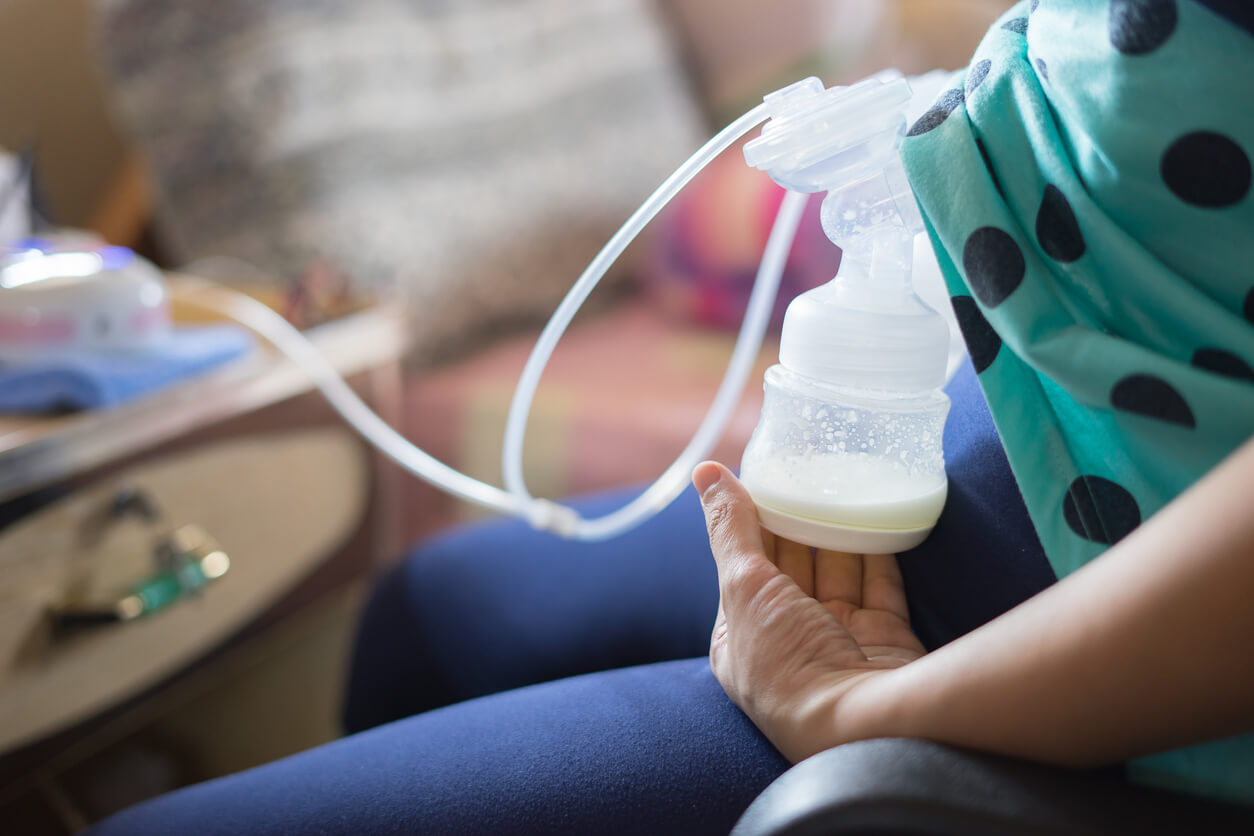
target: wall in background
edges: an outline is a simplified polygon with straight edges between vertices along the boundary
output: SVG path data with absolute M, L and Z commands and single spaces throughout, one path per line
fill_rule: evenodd
M 127 148 L 107 108 L 103 83 L 94 63 L 89 0 L 0 0 L 0 146 L 13 151 L 28 143 L 37 143 L 42 186 L 58 223 L 88 225 L 100 203 L 122 172 Z
M 765 93 L 812 73 L 821 76 L 826 83 L 849 83 L 891 66 L 911 75 L 939 68 L 954 69 L 964 66 L 991 22 L 1013 4 L 1013 0 L 775 0 L 675 0 L 662 5 L 681 26 L 702 93 L 721 122 L 728 120 L 754 104 Z

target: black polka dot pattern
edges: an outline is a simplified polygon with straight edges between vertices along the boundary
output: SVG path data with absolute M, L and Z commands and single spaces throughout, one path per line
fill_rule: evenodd
M 1191 428 L 1197 426 L 1194 414 L 1187 402 L 1175 388 L 1158 376 L 1147 374 L 1131 374 L 1119 380 L 1111 390 L 1110 400 L 1113 407 L 1120 410 Z
M 1204 208 L 1221 208 L 1239 203 L 1250 191 L 1252 176 L 1250 159 L 1243 149 L 1229 137 L 1210 131 L 1195 131 L 1179 137 L 1167 149 L 1161 158 L 1160 173 L 1167 187 L 1181 200 L 1188 204 Z
M 931 108 L 922 115 L 912 126 L 906 134 L 910 137 L 917 136 L 929 132 L 944 122 L 951 112 L 963 102 L 964 97 L 961 90 L 951 89 L 941 94 Z
M 991 60 L 985 59 L 971 65 L 967 73 L 965 83 L 965 95 L 969 97 L 974 90 L 984 81 L 988 74 L 991 64 Z
M 1028 20 L 1025 16 L 1024 18 L 1017 18 L 1007 21 L 1001 28 L 1021 35 L 1026 34 L 1028 26 Z
M 1077 219 L 1066 198 L 1060 190 L 1052 184 L 1047 184 L 1041 204 L 1036 218 L 1035 233 L 1042 250 L 1051 258 L 1062 263 L 1074 262 L 1084 254 L 1086 247 Z
M 1026 265 L 1021 249 L 1010 235 L 997 227 L 985 226 L 973 231 L 965 243 L 963 253 L 963 265 L 970 287 L 979 301 L 989 308 L 994 308 L 1006 300 L 1021 284 L 1026 271 Z
M 989 367 L 996 358 L 1002 345 L 1002 340 L 981 312 L 974 298 L 967 296 L 955 296 L 951 300 L 956 319 L 965 342 L 974 368 L 977 374 L 981 373 Z
M 976 141 L 977 148 L 983 160 L 985 166 L 1000 197 L 1004 200 L 1005 196 L 1000 182 L 994 169 L 986 148 L 982 141 L 977 138 Z M 1251 299 L 1254 299 L 1254 291 L 1252 291 Z
M 1144 55 L 1160 47 L 1173 33 L 1179 19 L 1175 0 L 1111 0 L 1108 21 L 1110 43 L 1115 49 L 1126 55 Z
M 1227 377 L 1254 382 L 1254 369 L 1240 357 L 1224 349 L 1212 348 L 1197 349 L 1191 360 L 1193 366 Z
M 1043 59 L 1036 59 L 1035 63 L 1038 75 L 1043 81 L 1048 82 L 1049 80 L 1048 67 L 1046 63 Z
M 1088 541 L 1110 545 L 1114 544 L 1133 531 L 1141 523 L 1141 513 L 1138 505 L 1131 493 L 1117 483 L 1099 476 L 1086 475 L 1075 479 L 1068 488 L 1063 503 L 1063 515 L 1068 526 L 1075 534 Z
M 1243 314 L 1246 320 L 1254 325 L 1254 288 L 1252 288 L 1246 296 L 1243 305 Z

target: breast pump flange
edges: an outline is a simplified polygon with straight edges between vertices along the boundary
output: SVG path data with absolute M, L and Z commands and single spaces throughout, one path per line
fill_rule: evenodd
M 852 86 L 827 89 L 812 77 L 765 97 L 771 116 L 760 136 L 745 145 L 745 160 L 791 191 L 827 193 L 819 216 L 826 235 L 842 249 L 842 263 L 834 280 L 799 296 L 789 305 L 782 330 L 779 363 L 766 371 L 763 413 L 743 455 L 741 478 L 755 502 L 763 526 L 781 536 L 816 547 L 855 553 L 895 553 L 918 545 L 931 531 L 945 502 L 947 487 L 941 439 L 949 402 L 943 391 L 948 340 L 948 323 L 914 293 L 911 278 L 913 240 L 923 225 L 899 156 L 910 90 L 903 77 L 873 77 Z

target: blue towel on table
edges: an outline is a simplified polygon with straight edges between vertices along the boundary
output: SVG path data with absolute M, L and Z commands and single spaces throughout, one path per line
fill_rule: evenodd
M 249 332 L 231 324 L 177 329 L 163 342 L 147 351 L 89 354 L 19 365 L 0 365 L 0 412 L 19 413 L 38 413 L 68 409 L 88 409 L 112 406 L 175 383 L 245 354 L 255 344 Z

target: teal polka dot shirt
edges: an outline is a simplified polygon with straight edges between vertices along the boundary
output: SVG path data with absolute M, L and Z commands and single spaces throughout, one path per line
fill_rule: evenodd
M 987 34 L 968 67 L 909 130 L 901 149 L 969 351 L 1019 485 L 1047 556 L 1060 577 L 1093 559 L 1182 492 L 1254 433 L 1254 197 L 1251 187 L 1254 152 L 1254 35 L 1204 4 L 1190 0 L 1032 0 L 1013 7 Z M 1137 780 L 1254 802 L 1254 736 L 1244 736 L 1139 759 L 1129 766 Z

